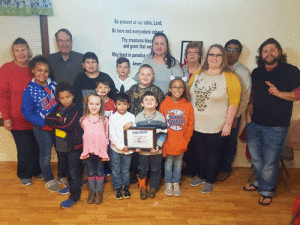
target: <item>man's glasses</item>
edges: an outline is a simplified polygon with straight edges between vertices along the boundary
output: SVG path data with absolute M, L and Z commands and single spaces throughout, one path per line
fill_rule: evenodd
M 239 49 L 227 47 L 225 50 L 229 52 L 235 53 L 239 53 L 240 52 Z

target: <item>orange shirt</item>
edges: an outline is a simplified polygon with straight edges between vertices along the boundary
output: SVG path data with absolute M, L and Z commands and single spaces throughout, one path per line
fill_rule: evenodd
M 179 155 L 185 152 L 187 149 L 188 144 L 193 134 L 194 122 L 194 111 L 191 103 L 187 101 L 187 100 L 183 98 L 177 103 L 173 102 L 168 95 L 162 103 L 159 110 L 165 117 L 166 119 L 168 130 L 168 134 L 163 146 L 162 153 L 164 158 L 168 155 Z

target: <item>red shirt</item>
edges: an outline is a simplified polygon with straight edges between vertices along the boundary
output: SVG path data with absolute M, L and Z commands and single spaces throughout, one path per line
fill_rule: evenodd
M 12 122 L 12 130 L 28 130 L 33 128 L 31 123 L 26 120 L 23 116 L 21 112 L 22 99 L 22 95 L 24 90 L 28 85 L 32 78 L 31 74 L 31 70 L 27 67 L 21 67 L 15 64 L 15 61 L 4 64 L 0 69 L 0 111 L 2 115 L 4 121 L 10 119 Z
M 109 99 L 105 104 L 104 102 L 105 114 L 105 115 L 107 118 L 108 120 L 109 118 L 109 117 L 117 111 L 116 108 L 114 101 L 110 98 Z

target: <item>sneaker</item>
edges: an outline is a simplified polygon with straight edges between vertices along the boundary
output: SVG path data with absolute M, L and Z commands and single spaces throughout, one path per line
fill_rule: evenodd
M 174 192 L 174 196 L 178 197 L 181 196 L 182 193 L 181 192 L 180 188 L 179 183 L 175 183 L 173 184 Z
M 64 188 L 60 190 L 59 189 L 59 193 L 62 195 L 66 195 L 70 193 L 69 190 L 69 186 L 68 186 Z
M 52 192 L 58 192 L 60 190 L 58 185 L 56 181 L 54 180 L 49 180 L 51 181 L 46 182 L 45 186 Z
M 131 193 L 129 191 L 129 187 L 128 186 L 124 186 L 126 187 L 123 187 L 123 197 L 128 199 L 129 197 L 130 199 Z
M 61 177 L 63 178 L 58 178 L 57 181 L 58 184 L 62 184 L 66 187 L 69 186 L 69 183 L 67 178 L 65 177 Z
M 173 196 L 174 192 L 173 194 L 173 187 L 172 183 L 167 183 L 166 182 L 165 187 L 164 193 L 168 196 Z
M 105 169 L 104 171 L 105 177 L 107 177 L 111 175 L 111 170 L 109 169 Z
M 123 194 L 122 193 L 121 188 L 117 189 L 115 191 L 115 198 L 119 200 L 121 200 L 123 198 Z
M 214 184 L 205 183 L 202 189 L 201 188 L 201 193 L 206 194 L 207 194 L 211 193 L 213 189 L 215 186 Z
M 60 206 L 63 208 L 69 208 L 78 202 L 75 202 L 70 199 L 67 200 L 62 202 L 61 201 Z
M 156 196 L 156 190 L 152 188 L 151 189 L 150 187 L 148 196 L 151 198 L 155 198 Z
M 130 183 L 132 184 L 136 184 L 138 182 L 138 178 L 136 174 L 134 176 L 130 178 Z
M 44 180 L 44 177 L 42 173 L 37 176 L 38 180 Z
M 22 179 L 20 180 L 22 185 L 27 186 L 31 185 L 32 184 L 31 179 Z
M 221 181 L 225 181 L 231 174 L 231 173 L 220 172 L 217 177 L 216 180 Z
M 202 184 L 205 184 L 205 180 L 201 179 L 197 176 L 197 177 L 189 182 L 189 185 L 194 187 L 198 186 Z

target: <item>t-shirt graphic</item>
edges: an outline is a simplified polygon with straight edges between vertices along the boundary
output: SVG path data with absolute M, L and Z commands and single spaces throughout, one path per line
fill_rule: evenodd
M 169 128 L 175 131 L 179 131 L 182 130 L 186 121 L 186 118 L 185 111 L 180 109 L 170 109 L 172 110 L 167 110 L 166 120 L 168 128 Z

